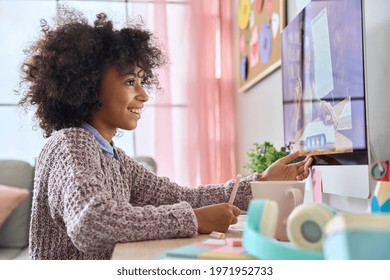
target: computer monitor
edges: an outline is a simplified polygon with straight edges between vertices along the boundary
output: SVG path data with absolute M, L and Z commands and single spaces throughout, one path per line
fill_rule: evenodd
M 330 193 L 360 198 L 368 198 L 370 193 L 368 165 L 370 161 L 369 154 L 369 143 L 367 125 L 367 112 L 366 93 L 363 6 L 362 0 L 312 0 L 283 30 L 281 39 L 282 45 L 282 72 L 283 94 L 284 129 L 285 144 L 293 151 L 300 151 L 302 155 L 311 155 L 314 159 L 314 168 L 322 171 L 323 191 Z

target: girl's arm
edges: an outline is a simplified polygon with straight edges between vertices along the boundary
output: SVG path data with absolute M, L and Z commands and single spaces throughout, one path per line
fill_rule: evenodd
M 149 171 L 140 164 L 125 155 L 121 150 L 120 156 L 125 162 L 129 187 L 131 190 L 131 203 L 137 205 L 155 205 L 155 206 L 178 203 L 185 201 L 189 203 L 193 208 L 197 208 L 209 205 L 228 202 L 234 183 L 234 179 L 230 180 L 223 184 L 217 184 L 203 185 L 196 187 L 192 187 L 181 186 L 171 181 L 166 177 L 160 177 Z M 254 174 L 242 179 L 234 203 L 238 207 L 243 210 L 247 209 L 249 202 L 252 197 L 250 186 L 250 182 L 256 179 L 256 175 Z

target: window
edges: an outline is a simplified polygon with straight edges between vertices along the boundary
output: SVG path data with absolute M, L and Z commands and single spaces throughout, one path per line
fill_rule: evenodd
M 39 21 L 41 17 L 50 18 L 56 14 L 56 1 L 1 1 L 0 4 L 1 17 L 0 22 L 0 32 L 2 36 L 4 44 L 2 44 L 0 55 L 0 74 L 1 78 L 0 89 L 0 129 L 1 133 L 0 142 L 0 158 L 15 159 L 19 159 L 27 161 L 33 164 L 41 149 L 45 141 L 40 130 L 33 129 L 32 114 L 31 112 L 26 113 L 17 106 L 18 101 L 20 97 L 13 92 L 18 87 L 19 77 L 19 67 L 23 61 L 23 49 L 25 49 L 29 41 L 34 40 L 39 34 L 40 30 Z
M 19 77 L 19 68 L 24 58 L 23 49 L 40 36 L 40 19 L 45 18 L 50 22 L 57 12 L 58 3 L 62 3 L 80 10 L 92 23 L 97 13 L 104 11 L 113 20 L 116 27 L 120 28 L 127 18 L 133 18 L 140 15 L 148 28 L 154 33 L 154 14 L 155 4 L 151 1 L 49 1 L 0 1 L 0 8 L 2 15 L 0 22 L 0 30 L 6 44 L 2 45 L 0 71 L 2 79 L 0 86 L 0 127 L 2 134 L 0 141 L 0 159 L 18 159 L 27 161 L 34 164 L 46 140 L 41 129 L 36 124 L 34 128 L 33 112 L 25 112 L 17 106 L 20 97 L 13 92 L 18 87 Z M 169 110 L 171 115 L 174 153 L 174 157 L 179 157 L 185 129 L 187 102 L 185 93 L 186 61 L 187 54 L 185 46 L 187 33 L 183 24 L 177 24 L 177 22 L 184 21 L 186 16 L 186 8 L 185 1 L 169 1 L 167 5 L 167 30 L 169 39 L 166 51 L 170 59 L 169 69 L 170 77 L 169 90 L 171 98 L 169 103 L 156 103 L 156 97 L 152 95 L 144 110 L 143 115 L 138 127 L 135 131 L 121 131 L 118 136 L 114 138 L 115 144 L 131 156 L 155 156 L 155 141 L 158 141 L 155 130 L 156 120 L 156 110 Z M 179 163 L 175 163 L 175 174 L 185 174 L 180 170 L 185 167 Z M 166 94 L 162 92 L 153 94 Z

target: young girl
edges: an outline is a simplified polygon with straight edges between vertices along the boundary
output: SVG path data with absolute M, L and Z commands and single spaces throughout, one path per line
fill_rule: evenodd
M 274 163 L 262 174 L 254 174 L 241 181 L 234 206 L 227 203 L 232 190 L 233 180 L 220 185 L 208 185 L 192 188 L 180 186 L 163 177 L 159 177 L 150 172 L 114 145 L 112 139 L 118 129 L 131 130 L 135 129 L 140 118 L 143 106 L 149 98 L 143 87 L 158 87 L 158 81 L 153 69 L 164 65 L 164 56 L 153 40 L 152 34 L 145 30 L 139 25 L 130 25 L 117 31 L 103 13 L 99 14 L 92 27 L 76 10 L 64 10 L 58 25 L 52 29 L 46 22 L 42 23 L 43 37 L 29 48 L 28 56 L 22 69 L 23 82 L 26 86 L 25 94 L 20 103 L 35 106 L 39 124 L 49 138 L 37 160 L 30 231 L 30 256 L 34 259 L 110 259 L 115 243 L 145 240 L 191 237 L 198 233 L 225 232 L 231 224 L 236 223 L 241 209 L 246 209 L 252 197 L 249 183 L 254 180 L 301 180 L 307 177 L 310 159 L 293 164 L 287 164 L 299 155 L 293 154 Z

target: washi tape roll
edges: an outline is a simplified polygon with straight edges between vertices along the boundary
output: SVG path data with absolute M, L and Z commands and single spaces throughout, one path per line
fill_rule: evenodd
M 292 211 L 287 220 L 287 234 L 290 242 L 299 247 L 314 250 L 321 251 L 324 238 L 325 227 L 328 222 L 333 218 L 335 213 L 330 209 L 321 204 L 312 203 L 314 204 L 302 204 L 298 206 Z
M 388 171 L 389 164 L 388 162 L 380 160 L 379 160 L 372 163 L 370 173 L 371 178 L 378 181 L 382 180 L 387 178 L 389 170 Z
M 277 224 L 279 212 L 279 208 L 277 202 L 272 200 L 265 200 L 265 202 L 263 208 L 262 215 L 260 218 L 260 222 L 259 220 L 260 225 L 259 230 L 260 228 L 260 234 L 264 235 L 265 236 L 273 238 L 275 235 Z

